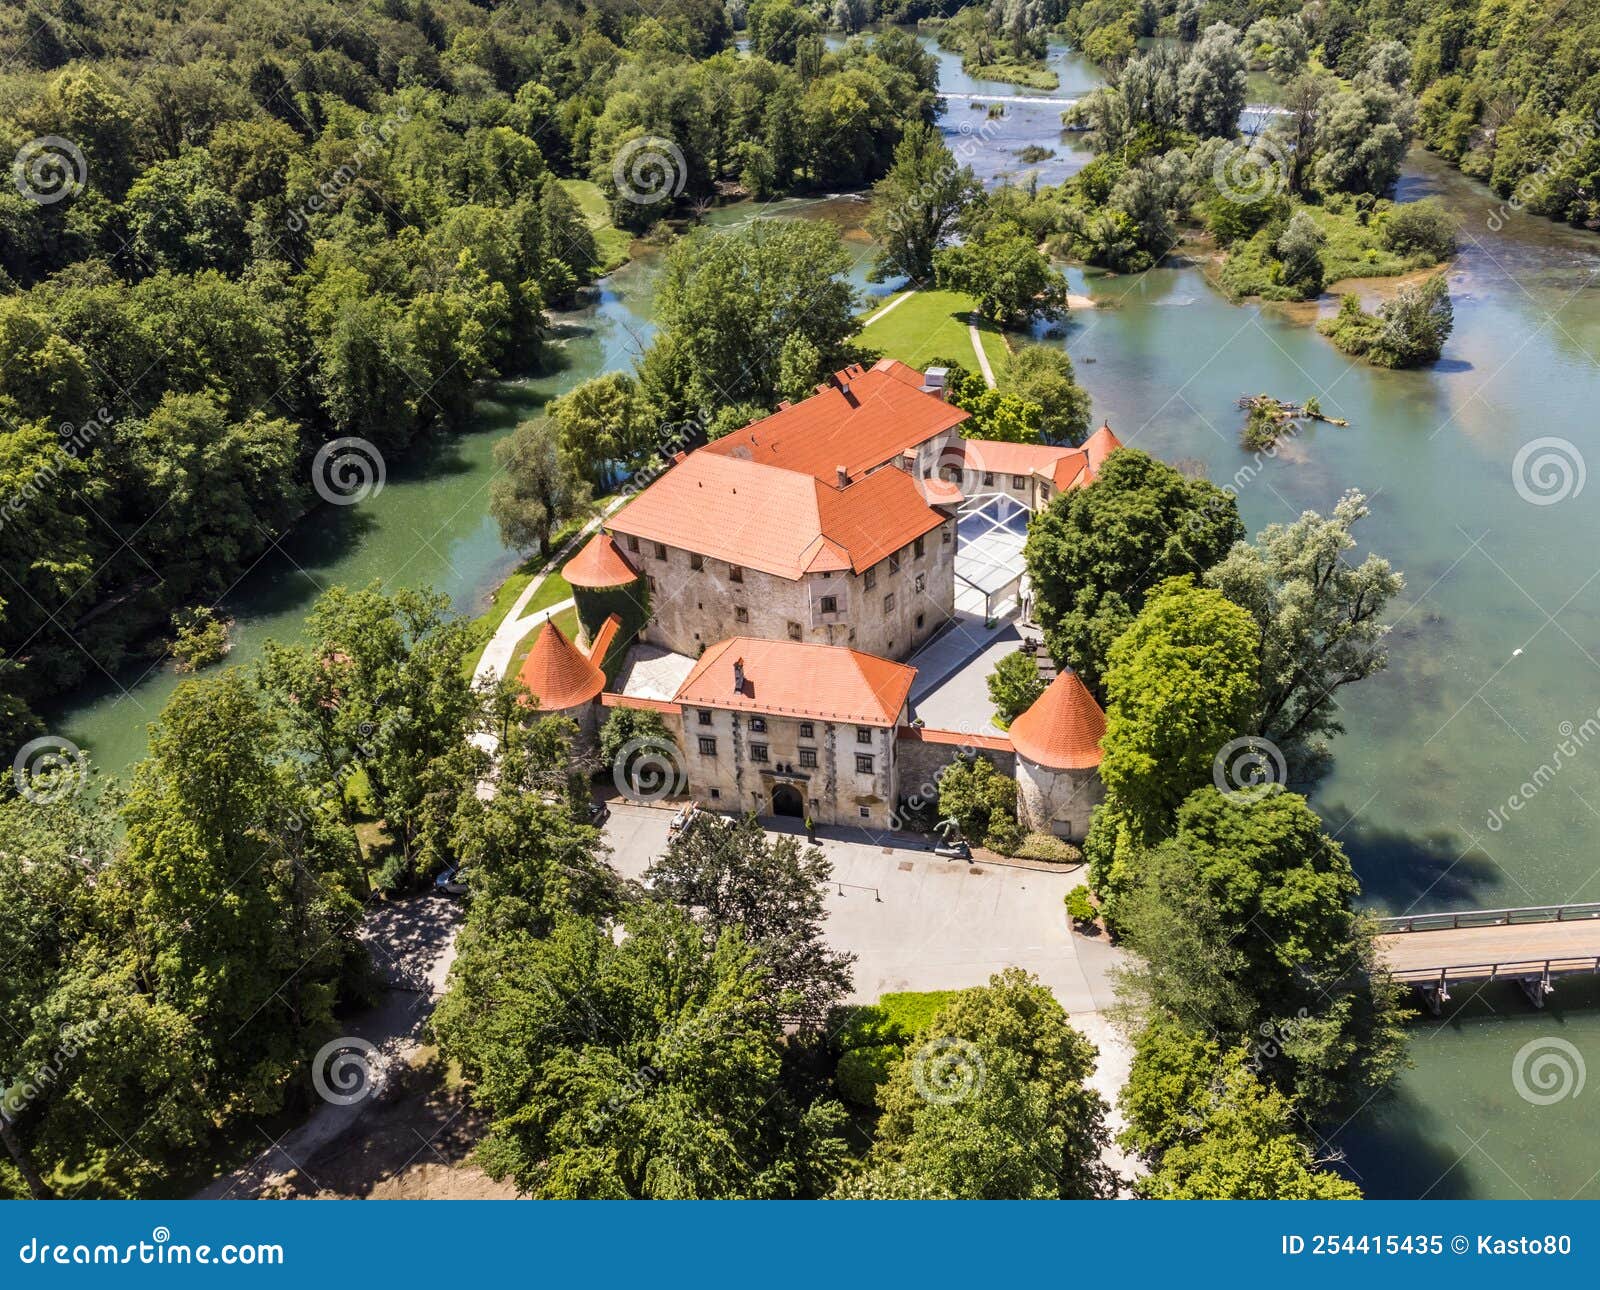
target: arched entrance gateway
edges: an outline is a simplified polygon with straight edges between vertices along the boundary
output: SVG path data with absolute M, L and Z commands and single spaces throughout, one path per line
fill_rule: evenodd
M 774 785 L 772 791 L 772 810 L 774 815 L 797 818 L 804 817 L 804 802 L 800 793 L 793 785 L 780 783 Z

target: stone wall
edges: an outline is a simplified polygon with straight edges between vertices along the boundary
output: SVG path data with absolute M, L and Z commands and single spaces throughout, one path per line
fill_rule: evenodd
M 791 639 L 856 649 L 897 660 L 906 658 L 941 629 L 954 613 L 955 521 L 951 518 L 922 538 L 920 556 L 915 541 L 863 573 L 812 574 L 793 580 L 625 536 L 618 540 L 649 580 L 650 620 L 642 636 L 647 642 L 693 658 L 718 641 L 741 635 L 773 640 Z
M 1018 757 L 1016 773 L 1019 787 L 1018 802 L 1019 820 L 1026 831 L 1049 833 L 1076 842 L 1086 837 L 1092 809 L 1105 799 L 1104 787 L 1097 770 L 1054 770 Z
M 894 729 L 720 710 L 685 707 L 682 720 L 682 745 L 690 792 L 700 803 L 715 810 L 775 815 L 774 790 L 779 784 L 793 787 L 802 799 L 802 808 L 817 824 L 888 828 L 896 800 Z M 872 757 L 872 771 L 857 770 L 857 755 Z M 813 753 L 816 765 L 804 765 L 803 752 Z M 714 750 L 702 750 L 701 739 L 714 740 Z
M 914 811 L 922 804 L 937 805 L 938 781 L 945 768 L 961 755 L 980 755 L 989 759 L 1003 776 L 1015 775 L 1017 760 L 1014 750 L 977 746 L 959 735 L 960 743 L 935 742 L 915 737 L 900 737 L 895 740 L 899 796 L 898 805 Z

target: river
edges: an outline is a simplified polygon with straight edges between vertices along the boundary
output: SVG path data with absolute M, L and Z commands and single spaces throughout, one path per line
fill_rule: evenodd
M 1441 362 L 1424 372 L 1386 372 L 1346 360 L 1289 308 L 1228 303 L 1191 264 L 1124 277 L 1070 269 L 1071 287 L 1109 306 L 1071 314 L 1061 335 L 1096 410 L 1127 441 L 1169 460 L 1198 462 L 1219 483 L 1245 470 L 1238 503 L 1250 529 L 1332 506 L 1347 487 L 1372 499 L 1363 539 L 1405 572 L 1386 673 L 1343 692 L 1347 730 L 1313 802 L 1354 859 L 1371 905 L 1380 912 L 1600 900 L 1591 842 L 1600 819 L 1600 746 L 1581 749 L 1498 829 L 1488 821 L 1600 704 L 1600 568 L 1595 559 L 1597 484 L 1553 503 L 1513 467 L 1525 442 L 1550 437 L 1598 460 L 1599 239 L 1505 210 L 1485 189 L 1419 152 L 1407 164 L 1400 196 L 1437 195 L 1461 220 L 1463 251 L 1451 272 L 1457 326 Z M 1564 984 L 1538 1013 L 1512 987 L 1487 987 L 1443 1020 L 1413 1025 L 1412 1068 L 1394 1091 L 1334 1134 L 1330 1143 L 1370 1196 L 1600 1197 L 1600 1166 L 1581 1095 L 1545 1100 L 1527 1074 L 1530 1046 L 1566 1042 L 1558 1061 L 1600 1057 L 1600 989 Z M 632 365 L 648 338 L 652 261 L 646 256 L 606 279 L 593 306 L 560 319 L 559 372 L 500 385 L 468 434 L 390 472 L 385 490 L 356 508 L 321 511 L 241 579 L 225 603 L 239 624 L 232 662 L 249 662 L 267 638 L 294 639 L 315 596 L 332 583 L 438 587 L 472 614 L 514 563 L 485 511 L 494 442 L 550 398 L 598 372 Z M 1049 105 L 1012 105 L 998 122 L 954 99 L 941 124 L 953 147 L 989 182 L 1038 170 L 1042 183 L 1058 182 L 1086 160 Z M 124 773 L 146 748 L 145 730 L 179 679 L 162 669 L 86 691 L 51 721 L 110 771 Z M 1240 394 L 1263 391 L 1295 400 L 1313 394 L 1349 428 L 1314 425 L 1270 460 L 1257 461 L 1238 447 Z M 864 290 L 862 201 L 777 202 L 765 213 L 828 218 L 844 230 Z M 942 88 L 959 93 L 1038 95 L 964 77 L 955 58 L 940 53 Z M 1054 48 L 1063 99 L 1099 83 L 1092 64 Z M 1055 154 L 1030 168 L 1016 154 L 1031 144 Z M 751 218 L 749 206 L 715 212 L 718 224 Z

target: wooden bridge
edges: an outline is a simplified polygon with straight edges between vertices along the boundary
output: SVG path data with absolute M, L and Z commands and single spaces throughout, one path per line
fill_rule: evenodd
M 1416 986 L 1436 1016 L 1448 999 L 1450 985 L 1503 980 L 1517 981 L 1534 1005 L 1541 1008 L 1559 976 L 1600 975 L 1600 903 L 1592 903 L 1401 916 L 1377 921 L 1379 961 L 1393 979 Z

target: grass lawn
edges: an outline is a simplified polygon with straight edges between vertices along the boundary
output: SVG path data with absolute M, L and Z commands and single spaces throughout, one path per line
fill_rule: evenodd
M 861 343 L 921 370 L 934 358 L 954 359 L 969 371 L 978 370 L 968 331 L 969 315 L 975 301 L 965 293 L 943 290 L 920 291 L 859 333 Z M 999 326 L 983 319 L 978 325 L 985 351 L 998 377 L 1008 355 Z
M 632 239 L 630 234 L 615 227 L 610 220 L 604 195 L 594 182 L 572 179 L 564 179 L 559 181 L 568 194 L 578 205 L 595 236 L 603 264 L 603 272 L 609 273 L 628 260 Z

